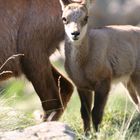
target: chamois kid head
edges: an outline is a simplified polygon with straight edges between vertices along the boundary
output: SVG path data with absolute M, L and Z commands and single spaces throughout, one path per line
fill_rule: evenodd
M 62 8 L 63 13 L 62 14 L 62 19 L 64 24 L 65 30 L 65 31 L 71 42 L 78 42 L 83 39 L 83 38 L 86 34 L 87 29 L 87 25 L 89 13 L 89 6 L 92 4 L 90 3 L 94 0 L 59 0 Z

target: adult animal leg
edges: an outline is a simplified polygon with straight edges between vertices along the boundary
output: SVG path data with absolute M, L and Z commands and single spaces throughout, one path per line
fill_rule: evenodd
M 58 87 L 60 94 L 59 92 L 59 96 L 62 96 L 60 98 L 62 99 L 62 103 L 64 108 L 66 108 L 67 104 L 68 103 L 73 92 L 73 87 L 71 82 L 65 77 L 53 66 L 50 67 L 52 67 L 52 71 L 53 75 L 57 88 Z
M 26 56 L 26 54 L 22 60 L 23 70 L 26 76 L 32 83 L 34 87 L 34 88 L 38 95 L 41 101 L 43 109 L 44 109 L 44 120 L 48 120 L 47 119 L 53 111 L 54 113 L 55 111 L 55 115 L 53 115 L 51 120 L 58 120 L 61 115 L 63 111 L 63 108 L 61 104 L 58 92 L 58 88 L 54 79 L 54 76 L 52 72 L 52 68 L 49 60 L 45 53 L 43 55 L 43 52 L 41 56 L 40 54 L 37 59 L 30 58 L 33 56 Z M 40 62 L 42 63 L 39 63 Z

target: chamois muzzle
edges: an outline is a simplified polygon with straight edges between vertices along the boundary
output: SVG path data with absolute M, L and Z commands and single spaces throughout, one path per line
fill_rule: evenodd
M 71 33 L 73 41 L 74 40 L 78 40 L 79 38 L 80 32 L 78 31 L 73 32 Z

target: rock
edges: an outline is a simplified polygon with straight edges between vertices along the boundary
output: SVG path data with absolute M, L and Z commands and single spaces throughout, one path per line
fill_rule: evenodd
M 24 129 L 25 130 L 17 130 L 9 132 L 0 132 L 0 140 L 75 140 L 76 138 L 75 133 L 71 130 L 69 126 L 63 123 L 59 122 L 44 122 L 46 123 L 42 123 L 38 125 L 29 127 Z

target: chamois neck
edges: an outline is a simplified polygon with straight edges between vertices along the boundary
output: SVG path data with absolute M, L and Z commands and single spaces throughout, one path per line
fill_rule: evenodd
M 75 43 L 69 40 L 70 42 L 69 41 L 70 45 L 70 48 L 69 49 L 67 48 L 70 52 L 69 52 L 71 56 L 72 59 L 76 59 L 75 60 L 76 63 L 77 61 L 78 65 L 84 66 L 87 62 L 89 51 L 88 38 L 88 34 L 86 33 L 82 40 L 78 41 L 80 42 Z

